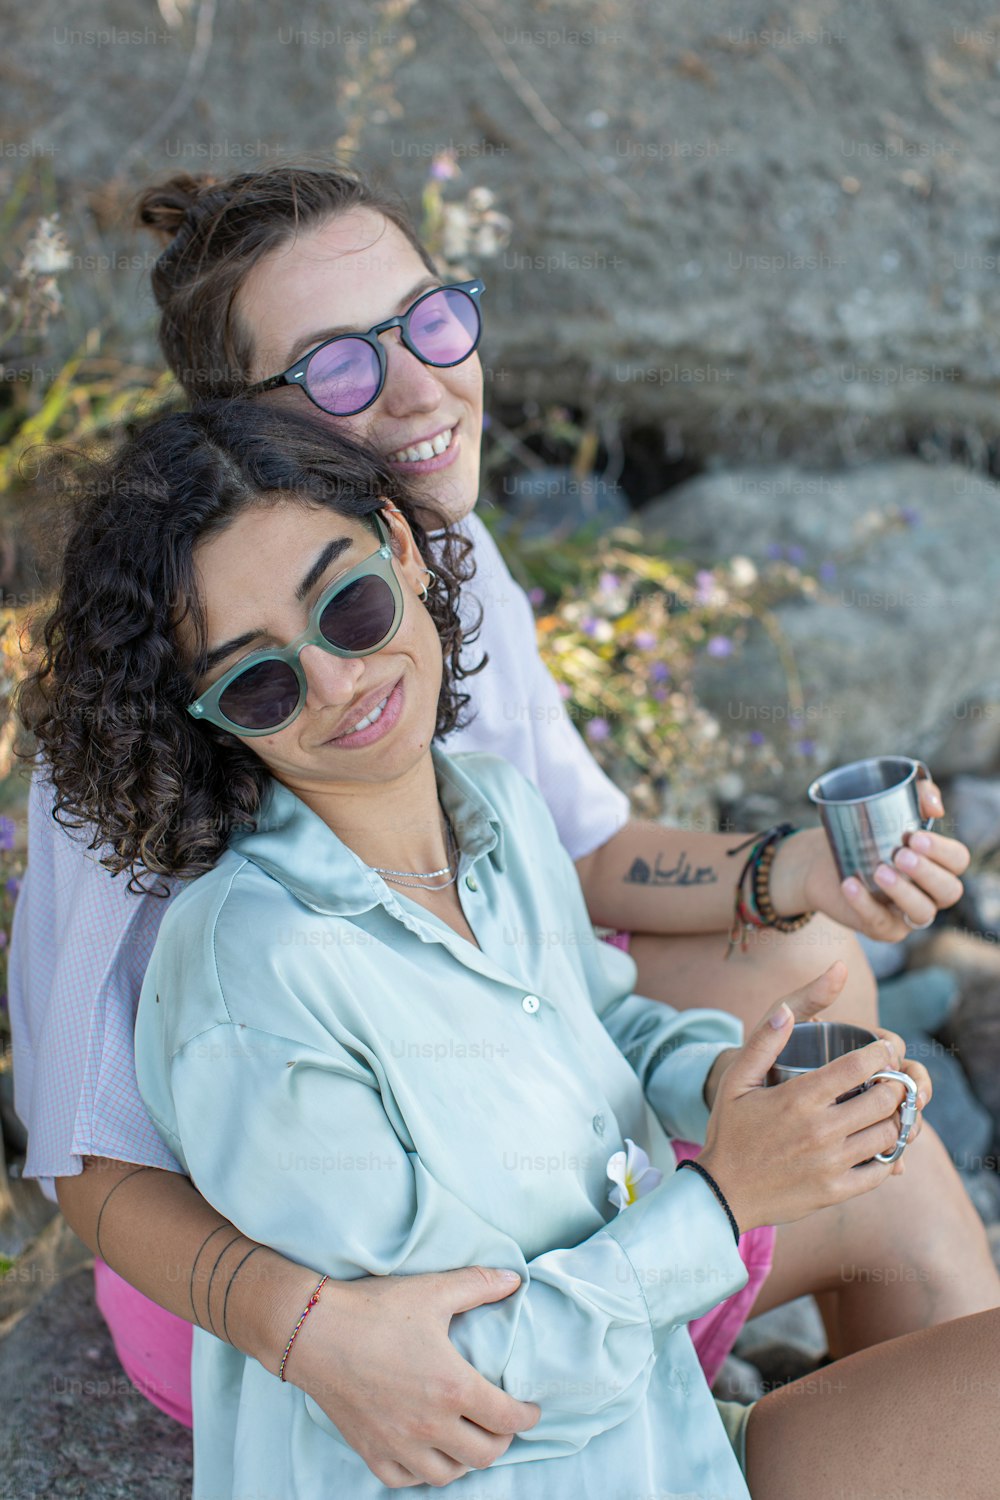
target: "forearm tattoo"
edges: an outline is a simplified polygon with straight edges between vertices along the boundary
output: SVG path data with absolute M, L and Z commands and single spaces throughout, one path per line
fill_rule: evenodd
M 666 867 L 661 864 L 661 854 L 657 854 L 655 863 L 652 867 L 646 860 L 637 856 L 623 878 L 625 883 L 658 886 L 693 886 L 717 883 L 719 878 L 718 873 L 711 865 L 701 865 L 696 868 L 687 860 L 686 851 L 682 851 L 675 865 Z
M 222 1222 L 206 1235 L 193 1258 L 190 1269 L 188 1292 L 191 1316 L 190 1321 L 196 1326 L 237 1347 L 229 1332 L 227 1319 L 229 1298 L 235 1281 L 245 1264 L 262 1246 L 253 1242 L 227 1222 Z M 230 1237 L 217 1253 L 207 1280 L 203 1313 L 199 1314 L 195 1298 L 199 1262 L 210 1243 L 221 1231 L 230 1231 Z M 98 1215 L 95 1238 L 98 1256 L 114 1269 L 102 1239 L 105 1213 L 113 1196 L 127 1182 L 140 1173 L 159 1170 L 148 1166 L 137 1166 L 112 1185 L 101 1204 Z M 236 1244 L 250 1245 L 228 1276 L 220 1274 L 216 1288 L 216 1277 L 226 1253 Z M 222 1297 L 221 1320 L 221 1332 L 210 1307 L 214 1288 L 217 1300 Z

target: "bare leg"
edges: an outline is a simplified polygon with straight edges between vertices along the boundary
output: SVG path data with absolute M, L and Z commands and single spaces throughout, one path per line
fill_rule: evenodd
M 747 1430 L 748 1485 L 754 1500 L 947 1500 L 994 1500 L 1000 1488 L 1000 1352 L 1000 1313 L 992 1311 L 912 1334 L 853 1355 L 763 1398 L 752 1411 Z
M 847 963 L 849 977 L 839 997 L 823 1012 L 823 1018 L 870 1026 L 877 1024 L 877 987 L 869 964 L 853 933 L 821 914 L 796 933 L 784 934 L 765 929 L 753 934 L 746 954 L 737 949 L 725 961 L 726 937 L 720 933 L 691 936 L 633 934 L 630 949 L 638 967 L 637 992 L 664 1001 L 680 1010 L 704 1005 L 729 1011 L 749 1026 L 784 995 L 810 981 L 839 958 Z
M 836 1358 L 904 1334 L 1000 1305 L 1000 1283 L 982 1225 L 936 1133 L 925 1123 L 919 1138 L 907 1152 L 905 1173 L 889 1178 L 872 1192 L 778 1228 L 773 1269 L 759 1292 L 751 1317 L 804 1294 L 828 1293 L 819 1299 L 827 1328 L 831 1354 Z

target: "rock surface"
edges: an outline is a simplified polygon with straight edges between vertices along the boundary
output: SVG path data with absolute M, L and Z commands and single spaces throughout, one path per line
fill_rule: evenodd
M 165 5 L 138 14 L 130 0 L 97 0 L 83 15 L 54 0 L 40 0 L 18 13 L 16 42 L 6 56 L 0 123 L 8 188 L 24 164 L 50 171 L 79 266 L 64 343 L 109 317 L 149 348 L 145 275 L 154 247 L 124 230 L 117 216 L 137 183 L 165 170 L 232 172 L 346 142 L 416 203 L 433 153 L 453 147 L 467 187 L 488 186 L 515 224 L 510 248 L 489 262 L 489 375 L 501 403 L 508 392 L 572 406 L 584 398 L 666 433 L 672 454 L 745 456 L 749 450 L 845 455 L 899 451 L 909 437 L 932 445 L 953 433 L 981 447 L 1000 432 L 995 164 L 1000 153 L 995 6 L 987 0 L 917 1 L 892 9 L 849 2 L 749 10 L 737 0 L 680 0 L 668 7 L 624 0 L 511 0 L 285 6 L 277 2 Z
M 647 540 L 665 539 L 705 565 L 742 553 L 758 564 L 781 551 L 819 581 L 816 597 L 777 603 L 772 614 L 802 686 L 804 719 L 793 735 L 788 730 L 792 708 L 786 662 L 768 629 L 754 621 L 743 649 L 727 658 L 705 658 L 695 681 L 701 698 L 720 720 L 723 733 L 746 738 L 758 731 L 799 757 L 801 795 L 816 769 L 878 753 L 923 755 L 940 781 L 951 771 L 946 752 L 969 705 L 1000 688 L 1000 617 L 983 603 L 1000 595 L 1000 488 L 955 466 L 934 467 L 903 459 L 825 475 L 784 467 L 751 472 L 709 474 L 690 481 L 644 510 L 640 523 Z M 781 499 L 799 485 L 793 504 Z
M 187 1500 L 191 1484 L 191 1434 L 141 1396 L 123 1374 L 105 1326 L 94 1304 L 92 1270 L 86 1267 L 67 1277 L 18 1322 L 0 1345 L 4 1373 L 3 1400 L 0 1404 L 0 1451 L 3 1455 L 0 1491 L 5 1500 L 120 1500 Z

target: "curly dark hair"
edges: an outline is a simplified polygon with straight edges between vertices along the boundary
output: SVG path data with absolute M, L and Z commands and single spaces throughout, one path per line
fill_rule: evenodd
M 205 616 L 196 586 L 193 553 L 197 543 L 226 527 L 249 506 L 274 503 L 278 493 L 303 506 L 327 507 L 348 518 L 363 519 L 390 502 L 402 513 L 423 556 L 432 558 L 437 577 L 425 603 L 438 630 L 444 660 L 435 734 L 443 736 L 464 722 L 469 696 L 457 684 L 486 664 L 462 665 L 459 592 L 474 571 L 471 542 L 414 502 L 401 480 L 377 453 L 310 417 L 257 403 L 217 400 L 188 412 L 160 416 L 138 429 L 110 457 L 83 470 L 64 550 L 57 602 L 45 625 L 41 661 L 16 692 L 16 708 L 42 753 L 55 790 L 54 817 L 69 828 L 87 827 L 112 874 L 130 872 L 129 890 L 167 894 L 161 882 L 143 883 L 144 872 L 190 880 L 211 868 L 237 828 L 252 826 L 271 778 L 266 766 L 240 737 L 195 720 L 186 712 L 199 672 L 186 666 L 175 635 L 179 620 L 190 619 L 201 659 L 207 651 Z M 479 621 L 463 637 L 475 642 Z

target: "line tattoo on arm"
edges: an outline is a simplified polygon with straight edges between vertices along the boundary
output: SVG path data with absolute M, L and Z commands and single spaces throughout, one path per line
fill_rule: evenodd
M 700 865 L 695 868 L 687 858 L 686 851 L 681 851 L 677 863 L 671 866 L 665 866 L 661 863 L 662 855 L 658 853 L 653 867 L 639 855 L 635 858 L 623 878 L 625 883 L 654 886 L 694 886 L 717 883 L 720 877 L 712 865 Z

